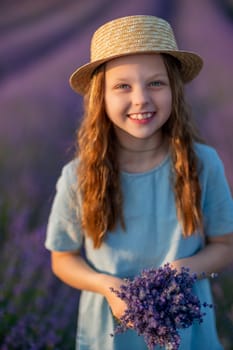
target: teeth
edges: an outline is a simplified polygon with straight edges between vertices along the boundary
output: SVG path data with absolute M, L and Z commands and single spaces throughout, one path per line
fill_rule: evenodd
M 149 112 L 147 113 L 141 113 L 135 114 L 131 114 L 128 116 L 132 119 L 135 119 L 140 120 L 147 119 L 152 117 L 153 113 Z

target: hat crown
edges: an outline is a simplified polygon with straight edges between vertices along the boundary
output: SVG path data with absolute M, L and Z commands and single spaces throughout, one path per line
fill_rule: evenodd
M 135 53 L 167 51 L 174 51 L 178 50 L 176 41 L 170 24 L 163 19 L 152 16 L 136 15 L 138 16 L 129 16 L 113 20 L 103 25 L 94 33 L 91 44 L 91 62 L 102 59 L 110 58 L 115 56 L 131 54 Z
M 70 77 L 70 84 L 73 90 L 81 94 L 85 94 L 88 90 L 92 78 L 94 73 L 98 67 L 112 59 L 126 55 L 145 53 L 165 53 L 175 58 L 179 64 L 179 68 L 182 79 L 184 83 L 188 82 L 195 78 L 201 69 L 203 64 L 202 58 L 193 52 L 181 50 L 178 49 L 173 31 L 169 23 L 163 19 L 154 16 L 144 15 L 138 15 L 119 18 L 106 23 L 97 29 L 92 38 L 91 45 L 91 60 L 77 69 Z

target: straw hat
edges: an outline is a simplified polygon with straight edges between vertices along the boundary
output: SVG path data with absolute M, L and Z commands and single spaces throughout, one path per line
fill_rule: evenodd
M 154 16 L 140 15 L 119 18 L 106 23 L 97 29 L 92 38 L 91 45 L 91 61 L 77 69 L 71 76 L 69 81 L 73 90 L 81 94 L 85 94 L 95 69 L 102 64 L 112 59 L 127 55 L 142 53 L 166 53 L 177 58 L 180 63 L 180 69 L 182 78 L 184 82 L 189 82 L 198 74 L 202 67 L 203 62 L 200 56 L 192 52 L 182 51 L 178 49 L 172 29 L 168 22 L 160 18 Z

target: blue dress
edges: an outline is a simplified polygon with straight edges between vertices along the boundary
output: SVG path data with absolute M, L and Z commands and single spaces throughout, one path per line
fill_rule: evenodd
M 95 271 L 109 274 L 123 278 L 136 276 L 143 268 L 156 267 L 172 261 L 194 255 L 203 247 L 203 241 L 199 233 L 187 238 L 182 237 L 181 227 L 177 220 L 174 196 L 170 182 L 171 170 L 171 160 L 169 154 L 158 167 L 146 172 L 133 174 L 122 172 L 121 179 L 124 196 L 124 212 L 126 224 L 126 232 L 121 229 L 120 224 L 113 233 L 108 233 L 106 238 L 100 249 L 93 249 L 92 241 L 83 234 L 79 226 L 80 204 L 75 195 L 76 185 L 76 171 L 77 161 L 73 161 L 64 167 L 57 184 L 57 191 L 50 215 L 45 246 L 50 250 L 59 251 L 72 251 L 77 250 L 84 246 L 87 261 Z M 132 330 L 112 337 L 115 322 L 105 299 L 102 295 L 83 291 L 80 300 L 76 349 L 81 350 L 146 350 L 147 348 L 143 339 Z M 215 150 L 206 145 L 196 144 L 195 149 L 201 164 L 200 179 L 202 190 L 202 208 L 204 216 L 205 235 L 212 236 L 227 234 L 233 231 L 233 200 L 224 173 L 223 166 Z M 219 350 L 223 349 L 219 342 L 216 332 L 214 311 L 210 309 L 204 309 L 207 313 L 202 324 L 195 324 L 189 328 L 181 331 L 181 341 L 180 350 L 192 350 L 203 349 Z M 208 279 L 196 282 L 194 290 L 202 302 L 212 303 L 212 298 Z

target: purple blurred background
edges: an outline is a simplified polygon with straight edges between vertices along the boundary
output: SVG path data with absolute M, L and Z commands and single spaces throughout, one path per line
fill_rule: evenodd
M 43 243 L 48 213 L 54 193 L 55 183 L 62 166 L 73 157 L 75 133 L 79 118 L 82 112 L 81 98 L 70 89 L 68 82 L 69 76 L 77 66 L 86 63 L 89 58 L 89 44 L 92 33 L 101 24 L 116 17 L 137 14 L 145 14 L 161 16 L 171 23 L 175 31 L 179 47 L 197 52 L 203 57 L 205 64 L 201 73 L 187 88 L 189 101 L 193 108 L 193 113 L 202 135 L 208 143 L 216 148 L 224 163 L 228 180 L 233 189 L 233 168 L 232 163 L 233 137 L 233 72 L 232 68 L 233 56 L 233 4 L 231 0 L 123 0 L 114 1 L 106 0 L 41 0 L 37 2 L 28 0 L 15 1 L 11 0 L 2 0 L 0 6 L 0 165 L 2 170 L 0 177 L 0 227 L 4 235 L 6 263 L 9 263 L 9 254 L 16 254 L 19 260 L 26 255 L 28 239 L 22 240 L 18 236 L 36 232 L 40 239 L 30 242 L 36 250 L 36 243 L 41 245 L 35 253 L 41 255 L 46 262 L 44 269 L 49 270 L 48 254 L 44 252 Z M 32 256 L 28 254 L 28 263 L 33 265 Z M 233 303 L 231 298 L 231 319 L 233 312 Z M 51 277 L 51 272 L 46 278 L 45 285 Z M 40 265 L 40 273 L 45 273 Z M 12 262 L 11 269 L 15 268 Z M 12 247 L 17 249 L 17 254 Z

